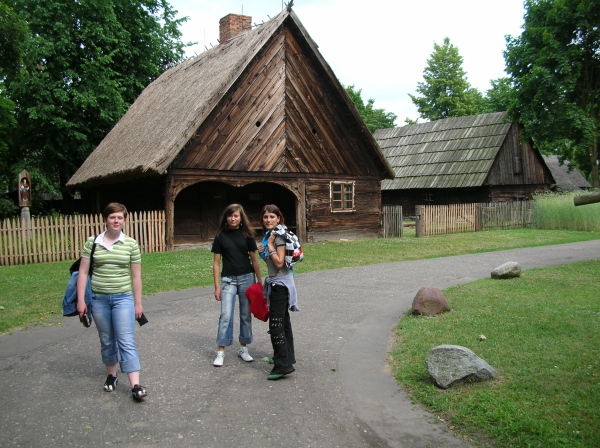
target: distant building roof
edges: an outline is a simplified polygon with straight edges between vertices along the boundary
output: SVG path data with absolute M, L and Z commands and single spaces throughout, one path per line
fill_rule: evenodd
M 570 191 L 591 188 L 592 186 L 583 176 L 577 168 L 571 166 L 569 161 L 565 161 L 562 165 L 559 163 L 559 159 L 557 155 L 543 155 L 544 160 L 551 172 L 556 182 L 555 190 L 560 191 Z
M 382 190 L 433 188 L 448 188 L 479 187 L 483 185 L 511 126 L 511 122 L 505 121 L 506 112 L 493 113 L 443 119 L 421 124 L 410 125 L 398 128 L 380 129 L 375 132 L 374 137 L 395 173 L 395 179 L 382 181 Z

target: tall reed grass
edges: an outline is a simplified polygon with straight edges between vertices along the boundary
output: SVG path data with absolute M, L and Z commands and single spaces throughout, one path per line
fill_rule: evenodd
M 595 203 L 578 206 L 574 206 L 574 197 L 591 193 L 579 191 L 577 192 L 569 192 L 558 194 L 554 193 L 548 194 L 537 195 L 533 198 L 534 202 L 534 208 L 532 222 L 533 227 L 538 229 L 551 230 L 592 231 L 596 232 L 600 230 L 600 203 Z

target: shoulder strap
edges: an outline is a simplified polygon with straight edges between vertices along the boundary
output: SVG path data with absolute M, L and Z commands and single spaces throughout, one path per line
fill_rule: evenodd
M 93 272 L 93 260 L 94 254 L 96 247 L 97 243 L 95 241 L 98 236 L 98 235 L 94 238 L 94 242 L 91 250 L 90 261 L 90 265 L 88 273 L 89 276 L 92 276 Z

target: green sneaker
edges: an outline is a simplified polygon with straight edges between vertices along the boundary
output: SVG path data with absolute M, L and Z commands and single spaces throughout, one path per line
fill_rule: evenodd
M 286 375 L 282 374 L 269 374 L 267 377 L 268 380 L 278 380 L 284 377 Z

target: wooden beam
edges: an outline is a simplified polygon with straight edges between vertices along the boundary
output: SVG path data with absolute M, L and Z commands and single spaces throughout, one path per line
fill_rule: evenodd
M 600 193 L 595 193 L 593 194 L 577 196 L 574 197 L 574 205 L 576 206 L 583 205 L 600 202 Z

